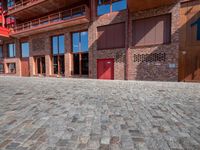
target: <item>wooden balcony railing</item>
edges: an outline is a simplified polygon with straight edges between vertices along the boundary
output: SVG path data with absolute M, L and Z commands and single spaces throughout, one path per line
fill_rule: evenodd
M 45 26 L 62 22 L 79 17 L 84 16 L 88 19 L 89 19 L 89 10 L 87 6 L 86 5 L 82 5 L 68 10 L 63 10 L 65 11 L 55 13 L 50 15 L 39 18 L 31 21 L 16 25 L 14 27 L 11 31 L 15 33 L 15 32 L 19 32 L 32 29 L 39 27 Z
M 20 8 L 31 5 L 38 2 L 39 1 L 41 0 L 23 0 L 21 1 L 15 2 L 14 5 L 8 8 L 8 11 L 11 12 Z

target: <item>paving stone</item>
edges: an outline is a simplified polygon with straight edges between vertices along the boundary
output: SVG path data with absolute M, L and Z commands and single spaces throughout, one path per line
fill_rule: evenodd
M 105 81 L 81 79 L 32 78 L 6 77 L 0 76 L 0 149 L 5 150 L 77 150 L 81 149 L 94 150 L 162 150 L 200 150 L 200 85 L 192 83 L 149 82 L 137 81 Z

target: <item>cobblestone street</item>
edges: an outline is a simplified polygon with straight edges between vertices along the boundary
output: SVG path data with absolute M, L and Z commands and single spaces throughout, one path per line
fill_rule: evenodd
M 0 77 L 0 150 L 76 150 L 80 149 L 87 150 L 95 150 L 99 149 L 106 150 L 195 150 L 200 150 L 200 84 L 190 83 L 145 82 L 129 81 L 107 81 L 76 79 L 38 78 Z

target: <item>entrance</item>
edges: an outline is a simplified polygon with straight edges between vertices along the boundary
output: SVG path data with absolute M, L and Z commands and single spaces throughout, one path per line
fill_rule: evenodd
M 30 76 L 29 65 L 29 58 L 22 58 L 21 61 L 21 70 L 22 76 L 26 76 L 24 77 Z
M 45 61 L 45 57 L 43 56 L 39 56 L 35 58 L 36 66 L 36 75 L 45 75 L 46 74 Z
M 114 80 L 114 59 L 98 59 L 97 62 L 97 78 L 100 79 L 110 80 Z

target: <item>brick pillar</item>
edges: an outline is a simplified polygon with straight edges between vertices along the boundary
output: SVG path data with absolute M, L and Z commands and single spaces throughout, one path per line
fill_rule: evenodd
M 30 73 L 30 76 L 34 76 L 36 74 L 36 70 L 35 65 L 34 57 L 29 57 Z
M 22 73 L 21 72 L 22 68 L 21 70 L 21 61 L 20 57 L 21 59 L 21 54 L 20 41 L 17 39 L 15 39 L 16 51 L 16 62 L 15 60 L 16 64 L 16 74 L 17 76 L 21 76 Z
M 71 35 L 68 31 L 65 35 L 65 40 L 66 38 L 65 43 L 65 57 L 64 55 L 65 59 L 65 77 L 69 77 L 71 76 L 72 66 L 72 59 L 71 55 L 72 47 L 71 42 L 72 44 L 71 39 Z
M 48 76 L 52 75 L 52 64 L 51 66 L 52 63 L 50 55 L 45 55 L 45 60 L 46 72 L 46 76 Z

